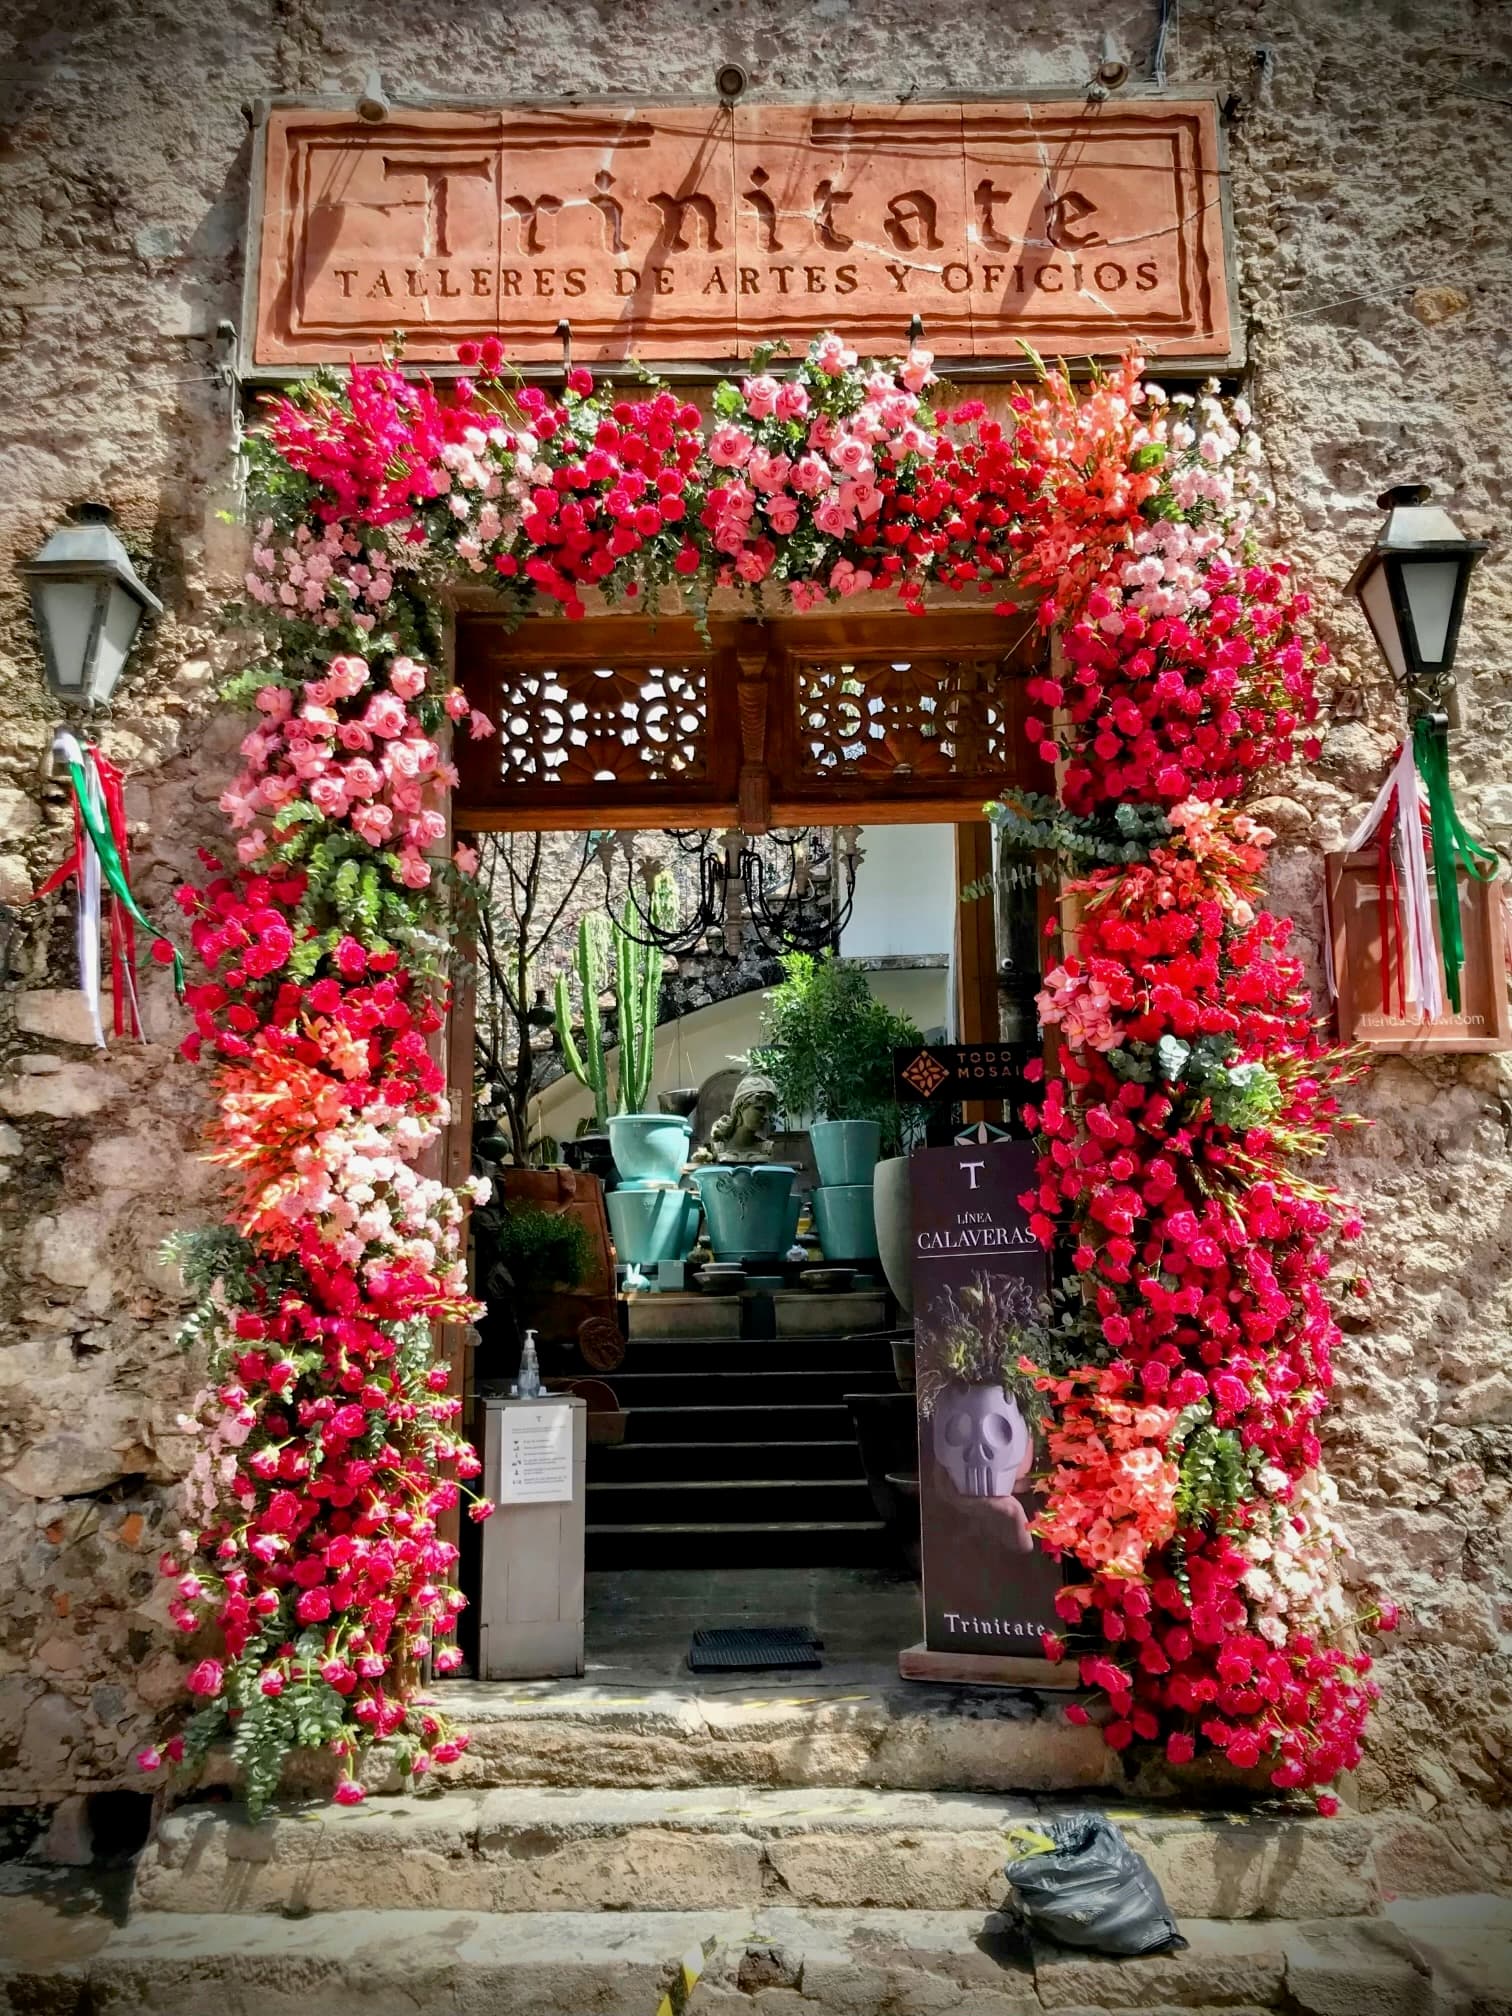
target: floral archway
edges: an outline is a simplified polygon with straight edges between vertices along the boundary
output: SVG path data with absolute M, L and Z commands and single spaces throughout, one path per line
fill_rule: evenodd
M 589 591 L 654 610 L 675 594 L 701 615 L 716 586 L 807 606 L 871 591 L 922 614 L 931 589 L 1029 597 L 1061 644 L 1055 676 L 1034 681 L 1032 736 L 1059 776 L 1058 804 L 1018 800 L 994 809 L 1010 840 L 1059 853 L 1079 920 L 1040 1001 L 1059 1038 L 1057 1069 L 1029 1118 L 1040 1143 L 1032 1226 L 1061 1264 L 1035 1358 L 1051 1404 L 1044 1540 L 1068 1564 L 1055 1657 L 1074 1655 L 1109 1744 L 1159 1744 L 1173 1763 L 1210 1749 L 1284 1787 L 1322 1787 L 1357 1761 L 1373 1684 L 1337 1585 L 1333 1495 L 1316 1430 L 1330 1382 L 1329 1244 L 1359 1227 L 1298 1169 L 1326 1143 L 1346 1065 L 1321 1038 L 1288 932 L 1260 898 L 1268 836 L 1241 808 L 1258 773 L 1310 753 L 1318 647 L 1285 564 L 1259 554 L 1260 450 L 1242 401 L 1159 393 L 1135 359 L 1085 386 L 1047 375 L 998 421 L 977 401 L 940 404 L 928 352 L 870 366 L 831 333 L 787 376 L 759 354 L 747 379 L 715 389 L 712 422 L 665 385 L 614 394 L 573 369 L 560 396 L 507 383 L 499 344 L 463 346 L 466 377 L 444 392 L 387 364 L 320 379 L 277 401 L 249 445 L 252 547 L 244 617 L 257 641 L 224 698 L 253 712 L 243 771 L 221 799 L 235 845 L 179 896 L 201 965 L 185 1050 L 213 1072 L 211 1152 L 232 1177 L 227 1224 L 181 1237 L 176 1249 L 200 1301 L 187 1327 L 212 1364 L 182 1541 L 164 1562 L 179 1628 L 215 1643 L 188 1676 L 198 1710 L 144 1765 L 194 1764 L 228 1734 L 254 1807 L 271 1795 L 290 1749 L 321 1748 L 339 1759 L 337 1799 L 359 1801 L 368 1752 L 417 1776 L 466 1745 L 419 1689 L 421 1668 L 454 1669 L 455 1550 L 438 1523 L 478 1475 L 433 1327 L 471 1314 L 461 1247 L 465 1199 L 420 1170 L 446 1116 L 432 1040 L 444 1017 L 447 948 L 475 861 L 465 844 L 445 859 L 450 732 L 485 737 L 493 728 L 439 672 L 441 598 L 459 580 L 486 579 L 515 610 L 555 604 L 574 619 Z

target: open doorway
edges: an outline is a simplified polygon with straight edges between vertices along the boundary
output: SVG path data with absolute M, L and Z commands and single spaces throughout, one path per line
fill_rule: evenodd
M 1004 932 L 993 897 L 962 906 L 962 889 L 991 879 L 992 849 L 981 801 L 1023 778 L 1019 653 L 1005 624 L 843 625 L 822 618 L 809 624 L 713 626 L 707 642 L 683 625 L 541 625 L 542 636 L 459 638 L 459 667 L 476 685 L 475 658 L 495 678 L 502 747 L 484 773 L 475 759 L 460 796 L 496 902 L 475 999 L 475 1160 L 500 1179 L 504 1208 L 527 1214 L 539 1250 L 564 1251 L 546 1218 L 578 1223 L 576 1278 L 520 1288 L 521 1240 L 502 1257 L 492 1221 L 477 1226 L 477 1287 L 490 1306 L 467 1376 L 474 1424 L 515 1375 L 524 1321 L 534 1319 L 547 1383 L 575 1385 L 589 1401 L 585 1588 L 589 1669 L 631 1664 L 641 1678 L 680 1669 L 694 1628 L 745 1622 L 807 1626 L 826 1642 L 826 1665 L 889 1655 L 918 1634 L 916 1455 L 905 1324 L 875 1254 L 827 1251 L 810 1200 L 816 1173 L 805 1128 L 784 1125 L 777 1150 L 796 1169 L 797 1234 L 727 1294 L 695 1275 L 627 1285 L 602 1188 L 616 1176 L 592 1155 L 594 1094 L 566 1068 L 584 1006 L 575 943 L 584 916 L 618 917 L 653 860 L 684 864 L 737 838 L 757 856 L 779 817 L 806 828 L 816 860 L 831 860 L 832 951 L 863 972 L 868 993 L 931 1040 L 982 1041 L 1019 1033 L 1025 977 L 1024 933 Z M 763 1005 L 781 974 L 781 933 L 725 922 L 662 965 L 645 1105 L 687 1114 L 690 1149 L 705 1145 L 763 1031 Z M 611 985 L 599 1004 L 610 1071 L 622 1052 Z M 850 1279 L 826 1292 L 804 1287 L 819 1261 L 841 1260 Z M 558 974 L 567 975 L 567 1041 L 556 1002 Z M 501 1009 L 498 967 L 514 957 Z M 676 893 L 697 906 L 697 873 Z M 785 875 L 779 846 L 771 880 L 780 895 Z M 840 873 L 849 844 L 854 886 Z

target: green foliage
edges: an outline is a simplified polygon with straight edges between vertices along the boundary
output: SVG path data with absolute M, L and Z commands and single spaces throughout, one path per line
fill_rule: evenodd
M 1169 836 L 1170 824 L 1157 807 L 1121 802 L 1110 813 L 1091 818 L 1077 817 L 1044 793 L 1019 792 L 1012 802 L 991 802 L 983 810 L 1003 838 L 999 869 L 962 890 L 963 900 L 977 900 L 998 885 L 1014 887 L 1043 881 L 1061 869 L 1080 874 L 1101 865 L 1127 865 L 1147 860 L 1151 849 Z
M 1281 1090 L 1275 1074 L 1259 1061 L 1229 1063 L 1236 1045 L 1231 1034 L 1202 1035 L 1189 1043 L 1167 1033 L 1154 1045 L 1130 1040 L 1104 1053 L 1111 1068 L 1126 1081 L 1163 1085 L 1174 1099 L 1196 1106 L 1206 1104 L 1215 1123 L 1241 1133 L 1271 1120 L 1281 1106 Z
M 537 1206 L 523 1204 L 501 1209 L 487 1209 L 478 1214 L 480 1230 L 485 1231 L 518 1290 L 549 1286 L 576 1287 L 585 1276 L 591 1256 L 590 1236 L 580 1218 L 570 1213 L 549 1211 Z
M 221 1340 L 227 1308 L 271 1306 L 287 1287 L 297 1285 L 297 1269 L 263 1257 L 255 1246 L 230 1225 L 209 1225 L 171 1233 L 160 1248 L 163 1264 L 179 1268 L 195 1305 L 179 1326 L 176 1340 L 185 1351 L 201 1346 L 214 1350 Z
M 1179 1476 L 1175 1505 L 1179 1522 L 1190 1529 L 1207 1525 L 1220 1532 L 1236 1531 L 1242 1523 L 1235 1516 L 1240 1505 L 1249 1497 L 1251 1473 L 1256 1460 L 1244 1447 L 1236 1430 L 1214 1428 L 1208 1403 L 1199 1402 L 1181 1411 L 1172 1438 L 1172 1454 L 1178 1456 Z
M 828 954 L 820 958 L 794 952 L 782 957 L 784 979 L 767 994 L 763 1015 L 763 1042 L 749 1053 L 749 1064 L 772 1078 L 790 1124 L 805 1119 L 876 1119 L 882 1126 L 884 1151 L 895 1150 L 903 1138 L 904 1119 L 893 1093 L 892 1051 L 897 1047 L 919 1043 L 923 1036 L 912 1019 L 889 1009 L 873 995 L 861 967 Z

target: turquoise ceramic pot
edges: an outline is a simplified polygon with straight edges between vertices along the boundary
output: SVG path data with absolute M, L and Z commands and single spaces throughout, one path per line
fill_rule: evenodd
M 644 1266 L 663 1261 L 686 1260 L 696 1240 L 699 1212 L 697 1197 L 683 1189 L 663 1185 L 621 1186 L 607 1195 L 605 1200 L 618 1258 L 622 1264 Z
M 690 1180 L 697 1186 L 708 1223 L 709 1238 L 716 1260 L 743 1261 L 779 1257 L 786 1249 L 794 1168 L 789 1165 L 709 1165 L 693 1169 Z
M 832 1120 L 812 1123 L 809 1132 L 820 1185 L 826 1187 L 857 1186 L 870 1184 L 880 1151 L 880 1126 L 876 1121 L 856 1120 Z
M 876 1258 L 878 1254 L 872 1184 L 861 1184 L 816 1187 L 813 1196 L 816 1224 L 825 1260 L 842 1262 Z
M 689 1155 L 692 1121 L 681 1115 L 661 1113 L 617 1114 L 607 1122 L 615 1168 L 623 1181 L 655 1181 L 676 1184 Z

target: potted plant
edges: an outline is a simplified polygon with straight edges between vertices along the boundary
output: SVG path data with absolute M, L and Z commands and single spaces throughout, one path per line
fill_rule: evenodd
M 904 1134 L 904 1118 L 893 1091 L 893 1048 L 923 1040 L 916 1025 L 875 998 L 861 966 L 837 957 L 790 953 L 782 957 L 783 979 L 766 997 L 763 1043 L 751 1052 L 750 1063 L 773 1080 L 790 1125 L 807 1121 L 819 1179 L 813 1203 L 826 1256 L 837 1259 L 874 1259 L 878 1253 L 871 1183 L 881 1151 L 896 1152 Z

